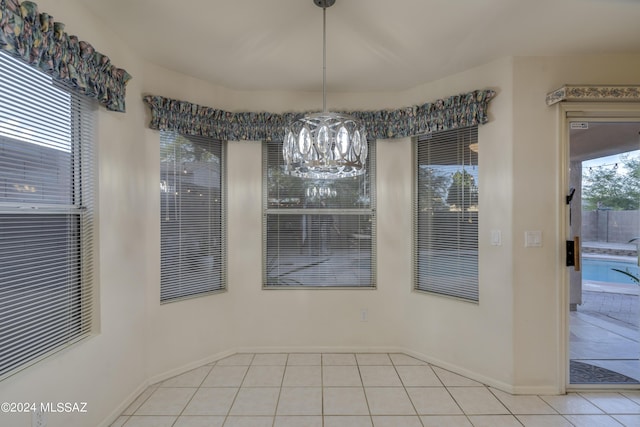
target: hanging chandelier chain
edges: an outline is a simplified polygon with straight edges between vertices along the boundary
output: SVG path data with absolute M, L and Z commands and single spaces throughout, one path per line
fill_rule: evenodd
M 323 7 L 323 84 L 322 88 L 323 94 L 323 112 L 327 113 L 326 100 L 326 7 Z
M 326 113 L 327 112 L 326 101 L 326 9 L 334 4 L 336 0 L 314 0 L 314 4 L 323 9 L 323 84 L 322 88 L 323 96 L 323 112 Z
M 328 112 L 326 101 L 326 53 L 327 49 L 326 26 L 326 8 L 334 4 L 336 0 L 313 0 L 315 4 L 323 9 L 323 80 L 322 84 L 323 100 L 323 113 L 307 114 L 286 127 L 283 143 L 284 172 L 290 175 L 305 178 L 320 179 L 324 180 L 359 176 L 365 173 L 368 150 L 365 127 L 360 121 L 348 115 Z

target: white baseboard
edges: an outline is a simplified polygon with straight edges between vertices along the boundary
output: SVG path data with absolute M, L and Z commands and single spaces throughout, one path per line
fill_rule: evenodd
M 97 427 L 108 427 L 116 421 L 121 415 L 137 398 L 141 394 L 147 389 L 149 384 L 148 381 L 145 381 L 141 384 L 120 403 Z
M 150 386 L 204 365 L 211 363 L 237 353 L 234 349 L 218 353 L 211 356 L 186 364 L 182 366 L 151 377 L 141 384 L 114 409 L 104 421 L 100 423 L 98 427 L 108 427 L 115 422 L 128 407 Z
M 257 347 L 252 346 L 252 347 L 238 347 L 236 353 L 395 353 L 402 352 L 396 347 L 383 346 L 367 347 L 331 347 L 325 346 L 303 347 L 293 347 L 289 346 L 285 347 Z
M 148 384 L 151 385 L 161 382 L 199 367 L 219 360 L 234 354 L 238 353 L 238 351 L 234 349 L 221 352 L 215 354 L 181 366 L 154 376 L 149 379 Z

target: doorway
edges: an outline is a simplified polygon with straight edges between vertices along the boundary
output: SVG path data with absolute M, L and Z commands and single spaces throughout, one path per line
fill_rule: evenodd
M 569 273 L 568 317 L 569 331 L 569 356 L 568 383 L 570 387 L 640 387 L 640 288 L 638 268 L 638 247 L 640 232 L 640 120 L 610 117 L 602 118 L 576 116 L 568 119 L 569 150 L 568 239 L 575 240 L 575 255 Z

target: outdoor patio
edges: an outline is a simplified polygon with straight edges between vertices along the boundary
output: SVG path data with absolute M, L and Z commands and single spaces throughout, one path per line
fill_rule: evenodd
M 622 375 L 618 376 L 599 370 L 582 376 L 574 371 L 571 376 L 570 384 L 593 383 L 625 383 L 640 382 L 640 332 L 638 327 L 640 318 L 639 289 L 637 285 L 618 284 L 586 281 L 583 285 L 583 304 L 575 311 L 570 313 L 570 360 L 609 370 Z

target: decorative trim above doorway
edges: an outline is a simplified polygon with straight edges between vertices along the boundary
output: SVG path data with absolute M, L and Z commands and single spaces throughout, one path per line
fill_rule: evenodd
M 552 105 L 562 101 L 594 101 L 609 102 L 613 101 L 620 102 L 640 102 L 640 86 L 636 85 L 625 86 L 609 85 L 566 85 L 547 94 L 546 99 L 547 105 Z

